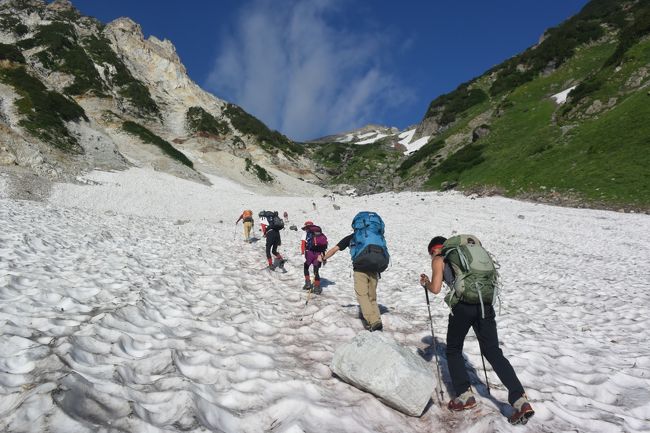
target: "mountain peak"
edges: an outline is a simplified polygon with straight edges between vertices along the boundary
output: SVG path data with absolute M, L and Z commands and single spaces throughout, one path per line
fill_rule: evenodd
M 76 10 L 73 5 L 69 0 L 55 0 L 47 6 L 49 9 L 57 11 L 63 11 Z
M 105 31 L 118 31 L 126 33 L 135 36 L 140 39 L 144 40 L 144 36 L 140 25 L 131 19 L 127 17 L 120 17 L 110 22 L 106 27 Z
M 153 35 L 145 39 L 141 26 L 129 18 L 125 17 L 121 17 L 108 24 L 104 30 L 104 34 L 115 40 L 117 47 L 130 47 L 127 51 L 134 53 L 141 53 L 135 57 L 154 57 L 159 60 L 161 59 L 175 65 L 181 75 L 186 75 L 186 70 L 176 52 L 174 45 L 167 39 L 161 40 Z

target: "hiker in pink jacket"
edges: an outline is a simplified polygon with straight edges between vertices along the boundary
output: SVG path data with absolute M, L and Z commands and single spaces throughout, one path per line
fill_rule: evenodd
M 319 271 L 321 263 L 318 259 L 327 249 L 327 238 L 322 232 L 321 228 L 313 224 L 312 220 L 307 220 L 302 228 L 303 232 L 301 243 L 301 253 L 305 256 L 304 271 L 305 283 L 302 290 L 312 290 L 315 294 L 319 294 L 323 291 L 320 285 L 320 278 Z M 313 265 L 314 275 L 314 281 L 312 285 L 309 269 Z

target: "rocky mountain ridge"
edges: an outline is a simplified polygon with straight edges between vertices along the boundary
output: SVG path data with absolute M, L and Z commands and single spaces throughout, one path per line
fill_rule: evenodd
M 123 169 L 132 166 L 147 166 L 199 182 L 210 182 L 204 174 L 216 174 L 269 192 L 320 191 L 311 182 L 344 191 L 354 187 L 360 194 L 394 190 L 455 188 L 573 205 L 650 210 L 650 182 L 647 178 L 650 105 L 647 100 L 650 83 L 650 5 L 642 0 L 592 0 L 575 16 L 545 32 L 536 45 L 432 101 L 421 122 L 403 131 L 377 124 L 303 143 L 295 143 L 236 106 L 205 92 L 190 79 L 171 42 L 152 37 L 145 39 L 139 25 L 126 17 L 105 25 L 92 18 L 81 16 L 68 0 L 0 0 L 0 167 L 22 167 L 52 179 L 70 180 L 91 169 Z
M 0 9 L 0 165 L 21 167 L 51 179 L 72 180 L 79 174 L 93 169 L 118 170 L 133 166 L 149 166 L 175 175 L 205 183 L 210 182 L 202 173 L 220 175 L 257 188 L 281 191 L 291 189 L 297 178 L 317 180 L 313 163 L 302 155 L 305 149 L 266 126 L 240 108 L 204 91 L 190 79 L 171 42 L 151 36 L 145 39 L 139 25 L 128 18 L 121 18 L 105 25 L 91 17 L 82 17 L 68 0 L 57 0 L 48 4 L 40 0 L 1 0 Z M 305 188 L 314 190 L 308 183 Z
M 400 133 L 399 129 L 395 127 L 384 126 L 380 125 L 369 124 L 359 128 L 345 132 L 326 136 L 312 140 L 309 140 L 308 143 L 322 143 L 337 142 L 355 144 L 368 144 L 376 141 L 382 138 L 390 136 L 394 136 Z

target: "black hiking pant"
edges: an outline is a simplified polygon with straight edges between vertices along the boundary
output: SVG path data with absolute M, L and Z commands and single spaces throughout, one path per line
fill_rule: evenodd
M 266 255 L 267 259 L 271 259 L 271 252 L 274 256 L 278 256 L 277 248 L 281 245 L 281 238 L 279 232 L 273 229 L 271 230 L 267 230 L 266 235 L 266 243 L 265 247 Z
M 481 318 L 481 305 L 460 302 L 452 309 L 453 315 L 450 314 L 447 333 L 447 346 L 446 351 L 449 370 L 454 390 L 457 397 L 470 388 L 470 381 L 462 353 L 465 338 L 470 328 L 473 328 L 479 342 L 482 353 L 490 364 L 501 381 L 509 391 L 508 399 L 511 405 L 524 394 L 524 390 L 513 368 L 500 349 L 498 339 L 494 307 L 489 304 L 484 304 L 485 318 Z

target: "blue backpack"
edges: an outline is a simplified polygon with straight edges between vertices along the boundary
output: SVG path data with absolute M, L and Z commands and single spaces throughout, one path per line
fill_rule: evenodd
M 352 227 L 354 231 L 350 244 L 350 252 L 354 269 L 367 272 L 374 272 L 381 273 L 387 269 L 390 259 L 384 235 L 384 230 L 385 226 L 383 221 L 377 213 L 364 211 L 357 214 L 354 218 L 352 223 Z

